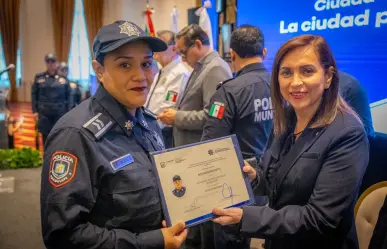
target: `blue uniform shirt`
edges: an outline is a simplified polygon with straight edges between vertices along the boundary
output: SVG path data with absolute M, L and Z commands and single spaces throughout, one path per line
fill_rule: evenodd
M 222 83 L 212 98 L 210 110 L 207 115 L 207 119 L 202 138 L 204 140 L 216 138 L 232 134 L 236 134 L 241 148 L 243 158 L 260 157 L 263 152 L 272 127 L 273 112 L 273 108 L 270 95 L 270 74 L 266 69 L 262 63 L 253 63 L 240 70 L 235 78 Z
M 366 92 L 357 79 L 350 75 L 346 73 L 339 71 L 339 78 L 340 82 L 339 84 L 340 88 L 340 92 L 343 97 L 348 104 L 352 107 L 359 116 L 363 122 L 364 127 L 369 138 L 374 136 L 374 131 L 373 124 L 369 102 L 367 93 Z
M 32 98 L 32 107 L 33 113 L 38 113 L 43 115 L 56 116 L 60 116 L 66 113 L 71 107 L 72 98 L 71 94 L 71 90 L 69 82 L 67 78 L 57 75 L 51 75 L 47 72 L 46 72 L 36 74 L 35 78 L 34 83 L 31 90 Z
M 150 158 L 149 152 L 164 149 L 160 131 L 154 115 L 148 110 L 144 108 L 139 108 L 135 116 L 130 115 L 121 104 L 114 99 L 101 85 L 95 95 L 82 103 L 69 112 L 57 122 L 47 139 L 42 172 L 41 206 L 42 228 L 45 245 L 48 249 L 73 248 L 102 248 L 106 249 L 121 248 L 134 248 L 149 249 L 164 248 L 164 240 L 160 229 L 163 218 L 160 198 L 155 176 Z

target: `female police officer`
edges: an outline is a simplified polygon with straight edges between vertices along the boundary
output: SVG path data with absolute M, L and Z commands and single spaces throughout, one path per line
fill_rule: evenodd
M 354 112 L 339 95 L 339 82 L 335 60 L 325 40 L 320 36 L 307 35 L 294 38 L 283 45 L 277 53 L 272 71 L 271 92 L 275 110 L 274 123 L 274 137 L 265 152 L 257 174 L 248 165 L 243 169 L 256 179 L 253 182 L 257 193 L 269 195 L 269 206 L 261 207 L 246 207 L 242 209 L 231 208 L 227 210 L 217 209 L 213 212 L 220 216 L 214 221 L 223 224 L 239 223 L 242 233 L 250 237 L 266 238 L 265 248 L 278 249 L 298 248 L 296 249 L 356 248 L 356 236 L 351 229 L 354 223 L 354 205 L 361 180 L 368 162 L 368 140 L 361 121 Z
M 150 151 L 164 149 L 155 116 L 142 106 L 146 100 L 150 84 L 153 78 L 153 52 L 165 50 L 167 46 L 161 40 L 147 36 L 139 27 L 132 23 L 124 21 L 118 21 L 100 29 L 94 41 L 93 48 L 95 55 L 93 67 L 101 84 L 95 95 L 87 100 L 60 119 L 49 135 L 46 145 L 42 175 L 41 204 L 41 216 L 44 242 L 48 249 L 73 248 L 179 248 L 188 233 L 183 222 L 169 228 L 161 228 L 162 218 L 160 199 L 149 156 Z

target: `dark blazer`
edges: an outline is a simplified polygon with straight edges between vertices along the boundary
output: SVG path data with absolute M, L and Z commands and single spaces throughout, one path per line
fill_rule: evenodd
M 335 120 L 324 128 L 317 128 L 304 133 L 293 146 L 275 175 L 272 188 L 268 187 L 266 178 L 269 165 L 278 159 L 285 139 L 293 130 L 289 127 L 289 132 L 274 138 L 268 147 L 257 170 L 258 175 L 255 188 L 256 194 L 268 195 L 270 199 L 270 206 L 260 207 L 245 207 L 242 219 L 241 230 L 246 236 L 266 239 L 265 248 L 283 249 L 294 248 L 300 249 L 339 248 L 357 248 L 357 240 L 354 226 L 354 205 L 357 198 L 359 186 L 368 162 L 368 140 L 364 129 L 360 121 L 350 114 L 338 112 Z

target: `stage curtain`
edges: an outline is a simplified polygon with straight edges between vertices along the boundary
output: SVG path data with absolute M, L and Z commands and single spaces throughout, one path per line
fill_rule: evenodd
M 17 53 L 19 37 L 19 18 L 20 4 L 20 0 L 0 0 L 0 31 L 2 35 L 2 42 L 6 64 L 7 65 L 11 64 L 16 64 L 17 57 Z M 11 85 L 10 94 L 10 100 L 13 102 L 17 102 L 16 74 L 16 69 L 9 71 L 10 87 Z
M 52 19 L 53 23 L 54 33 L 55 48 L 55 52 L 59 60 L 59 61 L 63 61 L 67 62 L 68 60 L 70 49 L 72 30 L 74 15 L 74 10 L 75 4 L 74 0 L 51 0 Z
M 103 6 L 104 0 L 83 0 L 84 6 L 85 17 L 87 29 L 89 43 L 90 45 L 91 54 L 93 55 L 92 50 L 92 45 L 95 37 L 99 29 L 102 27 L 103 23 Z

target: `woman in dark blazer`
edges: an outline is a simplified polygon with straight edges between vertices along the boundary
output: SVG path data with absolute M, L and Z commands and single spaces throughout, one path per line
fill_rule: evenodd
M 215 209 L 214 214 L 219 216 L 213 221 L 224 225 L 239 223 L 241 232 L 246 236 L 266 239 L 265 248 L 280 249 L 290 248 L 311 249 L 357 248 L 357 240 L 354 225 L 354 206 L 362 178 L 368 163 L 368 140 L 360 119 L 339 95 L 339 82 L 335 60 L 325 40 L 321 36 L 305 35 L 291 39 L 280 48 L 275 58 L 272 75 L 271 89 L 272 101 L 275 108 L 274 125 L 274 133 L 260 164 L 255 170 L 247 164 L 243 170 L 250 176 L 255 193 L 269 196 L 269 206 L 260 207 L 252 206 L 242 208 Z

